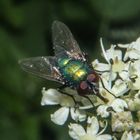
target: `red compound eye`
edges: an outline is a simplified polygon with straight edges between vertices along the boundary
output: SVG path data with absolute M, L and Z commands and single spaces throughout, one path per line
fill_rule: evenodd
M 96 80 L 97 76 L 94 74 L 90 74 L 87 76 L 87 80 L 90 82 L 94 82 Z
M 80 84 L 80 89 L 84 90 L 88 88 L 88 85 L 86 81 L 82 81 Z

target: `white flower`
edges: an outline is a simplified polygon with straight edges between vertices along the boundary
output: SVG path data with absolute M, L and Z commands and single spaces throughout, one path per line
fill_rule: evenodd
M 73 125 L 72 122 L 69 126 L 69 134 L 73 139 L 78 140 L 110 140 L 112 139 L 111 135 L 106 134 L 102 134 L 106 128 L 106 127 L 100 132 L 98 134 L 99 129 L 99 125 L 98 121 L 96 117 L 91 117 L 93 118 L 88 117 L 87 123 L 88 123 L 87 129 L 86 130 L 79 124 L 74 123 Z
M 113 109 L 115 112 L 120 112 L 124 111 L 125 108 L 128 108 L 128 106 L 126 102 L 122 99 L 117 98 L 117 99 L 114 100 L 110 105 Z
M 119 44 L 117 45 L 121 48 L 126 48 L 127 49 L 124 57 L 124 61 L 128 59 L 128 58 L 133 59 L 140 59 L 140 39 L 139 37 L 136 41 L 129 44 Z
M 140 90 L 140 77 L 136 77 L 138 78 L 135 78 L 134 82 L 132 82 L 132 89 L 135 90 Z
M 140 88 L 140 60 L 135 60 L 135 62 L 134 60 L 132 64 L 131 62 L 130 68 L 130 72 L 129 70 L 130 74 L 130 76 L 131 84 L 129 81 L 129 85 L 131 89 L 135 90 L 139 90 Z
M 126 131 L 125 131 L 122 136 L 121 139 L 122 140 L 134 140 L 132 134 L 131 130 L 129 133 Z
M 61 107 L 61 108 L 57 110 L 54 114 L 51 114 L 51 119 L 55 124 L 62 125 L 65 123 L 68 117 L 69 113 L 69 108 L 67 107 Z
M 140 111 L 140 90 L 139 92 L 135 94 L 134 98 L 131 97 L 131 99 L 127 99 L 128 105 L 130 110 L 133 111 Z
M 117 97 L 120 96 L 121 96 L 126 93 L 129 89 L 128 88 L 128 81 L 130 81 L 129 76 L 129 70 L 130 62 L 123 62 L 122 53 L 122 51 L 117 49 L 115 45 L 112 45 L 111 48 L 105 51 L 101 41 L 101 43 L 104 57 L 108 63 L 107 64 L 101 63 L 100 64 L 98 60 L 95 60 L 92 64 L 95 70 L 102 72 L 101 74 L 101 78 L 103 82 L 105 88 Z M 112 86 L 112 82 L 115 80 L 114 84 Z
M 107 64 L 103 63 L 99 63 L 99 61 L 97 60 L 93 61 L 92 64 L 95 70 L 103 72 L 108 71 L 108 77 L 110 77 L 110 69 L 113 75 L 114 73 L 117 77 L 116 73 L 118 73 L 121 78 L 124 79 L 125 77 L 125 80 L 127 76 L 127 72 L 129 67 L 128 63 L 124 63 L 122 60 L 122 54 L 121 50 L 114 49 L 117 47 L 114 45 L 112 45 L 110 49 L 107 50 L 103 53 L 105 53 L 104 56 L 106 60 L 109 63 Z M 124 72 L 125 70 L 125 74 Z
M 112 112 L 111 123 L 113 133 L 114 132 L 122 132 L 126 130 L 128 131 L 134 128 L 134 124 L 132 116 L 132 113 L 129 111 L 124 111 L 122 112 L 118 112 L 116 113 Z
M 121 96 L 127 92 L 128 91 L 128 87 L 126 83 L 120 79 L 117 79 L 111 89 L 111 92 L 117 97 Z
M 109 114 L 109 110 L 108 112 L 107 110 L 109 106 L 107 105 L 100 105 L 97 109 L 97 114 L 101 116 L 103 118 L 104 118 L 108 117 L 110 113 Z
M 45 90 L 45 88 L 43 88 L 42 91 L 43 96 L 42 98 L 41 105 L 61 105 L 60 109 L 57 110 L 57 111 L 52 114 L 51 115 L 51 120 L 55 123 L 59 125 L 63 125 L 66 121 L 68 117 L 69 113 L 70 112 L 72 119 L 76 121 L 84 121 L 86 118 L 86 114 L 83 110 L 79 110 L 78 107 L 76 110 L 75 105 L 75 104 L 73 100 L 70 96 L 59 93 L 57 90 L 53 89 Z
M 56 90 L 55 89 L 51 89 L 45 90 L 45 88 L 43 88 L 42 91 L 43 96 L 41 101 L 41 105 L 56 105 L 60 104 L 61 106 L 74 107 L 75 105 L 75 104 L 72 98 L 69 96 L 62 94 Z
M 136 133 L 137 134 L 134 134 L 133 138 L 134 136 L 134 140 L 140 140 L 140 134 Z
M 102 118 L 106 118 L 110 116 L 109 115 L 112 111 L 119 112 L 123 112 L 125 108 L 128 108 L 128 105 L 127 104 L 124 100 L 117 98 L 115 99 L 111 102 L 109 102 L 109 103 L 104 105 L 100 105 L 97 109 L 97 114 L 101 116 Z M 111 110 L 109 110 L 109 107 L 111 107 Z
M 131 63 L 129 63 L 129 75 L 131 82 L 129 82 L 129 86 L 131 87 L 128 87 L 134 90 L 139 90 L 140 88 L 139 84 L 140 86 L 140 39 L 139 37 L 136 41 L 129 44 L 124 45 L 120 44 L 119 43 L 119 47 L 124 48 L 126 48 L 127 49 L 124 57 L 124 60 L 127 60 L 129 58 L 131 61 Z
M 62 96 L 58 91 L 54 89 L 50 89 L 46 91 L 45 88 L 42 88 L 42 94 L 43 96 L 41 101 L 41 105 L 55 105 L 59 104 L 60 101 Z
M 109 83 L 103 76 L 101 77 L 104 85 L 106 89 L 116 97 L 118 97 L 124 95 L 129 89 L 127 83 L 126 85 L 126 81 L 125 83 L 124 81 L 120 79 L 116 79 L 114 82 L 114 83 L 110 89 L 109 84 Z
M 110 66 L 109 65 L 104 63 L 100 63 L 99 60 L 95 59 L 92 63 L 93 67 L 97 70 L 100 71 L 109 71 L 110 70 Z
M 73 108 L 70 109 L 72 119 L 76 121 L 85 121 L 86 117 L 85 111 Z

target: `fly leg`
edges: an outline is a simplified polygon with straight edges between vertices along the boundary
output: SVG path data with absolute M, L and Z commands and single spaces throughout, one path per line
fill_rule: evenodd
M 108 102 L 108 99 L 105 98 L 98 93 L 97 95 L 96 93 L 97 97 L 98 97 L 103 101 L 106 103 Z
M 115 95 L 108 90 L 105 86 L 101 77 L 100 78 L 103 88 L 113 96 L 116 97 Z
M 94 84 L 90 85 L 91 88 L 93 93 L 99 98 L 106 103 L 108 102 L 108 99 L 104 98 L 101 94 L 100 96 L 99 89 L 99 88 L 95 82 Z
M 91 104 L 94 108 L 95 107 L 92 101 L 88 96 L 84 95 L 81 96 L 85 98 L 91 103 Z

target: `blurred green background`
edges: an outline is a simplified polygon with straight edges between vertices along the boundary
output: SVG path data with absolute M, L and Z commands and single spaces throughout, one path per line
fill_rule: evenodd
M 42 97 L 41 92 L 42 87 L 56 87 L 55 83 L 33 76 L 22 71 L 18 64 L 18 60 L 23 58 L 36 56 L 53 55 L 53 52 L 51 38 L 51 25 L 54 20 L 59 20 L 65 23 L 71 30 L 82 49 L 89 53 L 91 60 L 96 58 L 100 59 L 101 55 L 101 51 L 99 43 L 99 38 L 102 36 L 107 48 L 109 43 L 128 43 L 140 36 L 140 0 L 79 0 L 76 1 L 68 0 L 0 0 L 0 73 L 0 140 L 64 140 L 68 140 L 70 139 L 67 132 L 67 124 L 64 126 L 57 126 L 50 121 L 50 113 L 53 113 L 58 107 L 47 106 L 41 107 L 40 102 Z

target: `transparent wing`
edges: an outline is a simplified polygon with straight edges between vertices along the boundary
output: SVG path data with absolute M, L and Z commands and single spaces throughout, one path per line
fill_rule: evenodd
M 43 57 L 35 57 L 24 59 L 19 61 L 19 63 L 22 69 L 27 72 L 34 74 L 38 76 L 49 80 L 56 81 L 62 83 L 61 78 L 61 76 L 59 72 L 55 66 L 55 57 L 45 57 L 41 56 Z
M 71 32 L 67 26 L 61 22 L 57 21 L 54 21 L 52 25 L 52 33 L 53 43 L 55 51 L 55 55 L 58 56 L 66 55 L 67 53 L 73 57 L 75 58 L 80 57 L 84 57 L 82 51 L 80 49 L 78 44 L 74 38 Z

